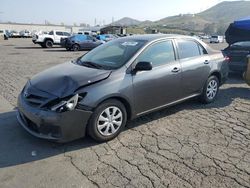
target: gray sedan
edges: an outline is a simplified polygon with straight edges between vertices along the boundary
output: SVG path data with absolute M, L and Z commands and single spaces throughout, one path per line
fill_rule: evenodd
M 98 141 L 107 141 L 116 137 L 126 125 L 127 120 L 133 119 L 143 115 L 181 102 L 194 97 L 198 97 L 204 103 L 210 103 L 215 101 L 220 86 L 226 81 L 228 74 L 228 64 L 221 52 L 212 50 L 205 44 L 201 41 L 187 36 L 171 35 L 142 35 L 122 38 L 109 42 L 98 47 L 76 60 L 62 64 L 35 75 L 32 79 L 28 81 L 18 98 L 18 112 L 17 116 L 20 123 L 28 132 L 35 136 L 60 142 L 65 142 L 84 137 L 87 132 L 93 138 Z

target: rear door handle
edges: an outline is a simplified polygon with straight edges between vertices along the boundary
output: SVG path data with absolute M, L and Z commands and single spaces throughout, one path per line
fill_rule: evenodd
M 205 60 L 204 63 L 205 64 L 209 64 L 209 60 Z
M 173 68 L 172 72 L 177 73 L 180 71 L 180 68 L 176 67 L 174 68 Z

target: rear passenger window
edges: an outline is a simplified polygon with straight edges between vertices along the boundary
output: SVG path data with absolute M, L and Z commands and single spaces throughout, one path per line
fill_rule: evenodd
M 63 36 L 63 32 L 56 32 L 56 35 Z
M 175 61 L 175 55 L 172 43 L 171 41 L 163 41 L 165 42 L 161 42 L 151 45 L 153 46 L 150 46 L 138 57 L 137 62 L 152 62 L 153 67 L 159 66 Z
M 178 43 L 178 50 L 180 59 L 182 59 L 194 57 L 199 56 L 205 52 L 206 54 L 206 51 L 204 51 L 200 48 L 203 48 L 195 42 L 190 40 L 179 40 Z

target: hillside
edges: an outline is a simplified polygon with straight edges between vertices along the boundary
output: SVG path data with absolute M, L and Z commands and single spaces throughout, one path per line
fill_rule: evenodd
M 192 14 L 184 14 L 175 16 L 167 17 L 158 21 L 150 23 L 151 22 L 143 22 L 139 25 L 142 27 L 151 27 L 162 28 L 159 30 L 165 32 L 168 28 L 171 32 L 173 28 L 174 29 L 196 32 L 204 32 L 210 34 L 216 33 L 220 34 L 224 34 L 225 31 L 229 24 L 235 20 L 245 17 L 250 16 L 250 1 L 226 1 L 216 5 L 205 11 L 194 15 Z
M 226 23 L 230 23 L 237 19 L 245 17 L 250 16 L 250 1 L 226 1 L 221 3 L 220 3 L 213 7 L 205 11 L 198 14 L 198 16 L 199 16 L 204 19 L 214 23 L 221 23 L 219 22 Z
M 129 26 L 137 25 L 141 23 L 140 21 L 127 17 L 125 17 L 111 24 L 114 25 Z
M 157 29 L 161 32 L 166 33 L 179 32 L 177 33 L 188 32 L 204 32 L 208 34 L 215 34 L 213 33 L 223 34 L 230 23 L 238 19 L 250 16 L 250 1 L 224 1 L 204 11 L 197 14 L 182 14 L 174 16 L 167 17 L 157 21 L 153 22 L 148 20 L 141 22 L 137 20 L 127 17 L 121 19 L 113 23 L 112 25 L 131 26 L 141 28 L 141 29 L 146 28 L 152 28 Z

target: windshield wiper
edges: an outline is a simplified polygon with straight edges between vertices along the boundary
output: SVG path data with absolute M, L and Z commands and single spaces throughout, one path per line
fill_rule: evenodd
M 78 64 L 82 65 L 83 66 L 94 68 L 99 69 L 103 69 L 103 66 L 90 61 L 84 61 L 78 60 Z

